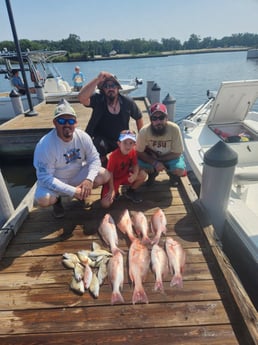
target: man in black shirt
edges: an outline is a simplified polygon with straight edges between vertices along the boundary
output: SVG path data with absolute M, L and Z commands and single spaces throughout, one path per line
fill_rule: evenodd
M 139 131 L 143 125 L 142 113 L 134 101 L 134 100 L 119 93 L 121 86 L 116 77 L 108 72 L 101 72 L 98 76 L 92 80 L 82 88 L 79 94 L 79 99 L 82 104 L 93 109 L 92 115 L 86 128 L 86 132 L 90 135 L 100 155 L 102 166 L 106 167 L 107 161 L 107 154 L 117 148 L 117 143 L 120 132 L 123 130 L 129 129 L 130 116 L 136 121 L 137 130 Z M 100 92 L 95 92 L 97 87 Z

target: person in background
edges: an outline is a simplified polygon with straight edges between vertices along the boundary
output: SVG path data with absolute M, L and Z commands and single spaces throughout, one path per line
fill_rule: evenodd
M 138 203 L 142 201 L 141 197 L 139 195 L 136 191 L 144 182 L 147 176 L 146 172 L 140 169 L 137 161 L 137 157 L 135 149 L 136 136 L 135 132 L 128 130 L 123 130 L 120 134 L 118 140 L 118 148 L 116 149 L 110 154 L 107 166 L 107 170 L 111 173 L 111 177 L 108 183 L 103 186 L 102 190 L 102 194 L 101 203 L 104 208 L 110 207 L 114 200 L 119 198 L 119 186 L 124 185 L 129 186 L 124 195 L 127 198 L 135 203 Z
M 20 76 L 19 75 L 19 70 L 13 68 L 12 73 L 13 76 L 11 80 L 12 85 L 16 88 L 21 95 L 25 95 L 26 93 L 26 89 L 24 84 Z
M 121 131 L 124 130 L 129 129 L 129 121 L 132 117 L 136 122 L 138 132 L 142 128 L 143 124 L 142 114 L 135 101 L 127 96 L 120 94 L 119 90 L 122 88 L 116 77 L 110 73 L 102 71 L 97 77 L 92 80 L 82 88 L 79 94 L 79 101 L 87 107 L 91 107 L 93 110 L 92 114 L 87 126 L 86 131 L 92 139 L 100 155 L 101 162 L 104 167 L 107 165 L 107 154 L 108 154 L 117 148 L 117 139 Z M 100 92 L 95 92 L 97 87 Z
M 102 168 L 98 153 L 89 135 L 76 127 L 77 123 L 77 116 L 74 110 L 66 100 L 61 100 L 55 109 L 53 122 L 55 127 L 40 140 L 35 147 L 33 164 L 36 170 L 37 180 L 37 186 L 35 194 L 35 199 L 39 206 L 46 207 L 53 205 L 53 215 L 57 218 L 62 218 L 65 214 L 61 199 L 62 195 L 76 198 L 83 201 L 91 194 L 92 189 L 104 184 L 108 182 L 110 175 L 106 169 Z
M 139 166 L 147 171 L 149 175 L 147 182 L 148 187 L 154 183 L 156 176 L 162 171 L 166 171 L 169 176 L 171 186 L 177 186 L 180 180 L 179 177 L 185 175 L 185 169 L 186 167 L 183 155 L 183 144 L 181 132 L 179 126 L 172 122 L 168 121 L 168 115 L 166 106 L 161 103 L 155 103 L 150 108 L 150 123 L 141 129 L 137 137 L 136 148 Z
M 80 91 L 83 86 L 84 80 L 85 82 L 85 77 L 83 73 L 80 71 L 80 67 L 78 66 L 76 66 L 72 77 L 73 83 L 74 92 L 75 91 Z

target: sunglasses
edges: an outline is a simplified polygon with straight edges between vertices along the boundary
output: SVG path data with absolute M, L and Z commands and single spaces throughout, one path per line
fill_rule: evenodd
M 69 119 L 61 118 L 57 118 L 56 120 L 59 125 L 64 125 L 68 123 L 70 125 L 74 125 L 76 123 L 76 119 Z
M 112 89 L 117 87 L 119 86 L 115 83 L 105 83 L 103 86 L 103 88 L 108 89 Z
M 151 117 L 151 121 L 157 121 L 158 120 L 162 121 L 167 117 L 165 115 L 155 116 L 155 115 Z

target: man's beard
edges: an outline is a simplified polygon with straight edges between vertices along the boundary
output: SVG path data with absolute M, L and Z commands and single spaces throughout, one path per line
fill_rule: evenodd
M 106 96 L 109 104 L 110 102 L 112 104 L 116 97 L 114 93 L 111 93 Z
M 64 138 L 68 139 L 72 137 L 73 136 L 73 132 L 69 127 L 65 127 L 63 130 L 63 134 Z
M 152 125 L 151 126 L 151 130 L 153 135 L 156 136 L 160 136 L 165 134 L 166 132 L 166 126 L 162 125 L 164 126 L 157 128 Z

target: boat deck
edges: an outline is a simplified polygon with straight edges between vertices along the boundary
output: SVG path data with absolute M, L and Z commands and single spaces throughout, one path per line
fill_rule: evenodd
M 210 344 L 245 345 L 258 343 L 252 339 L 229 289 L 224 276 L 225 271 L 221 270 L 214 255 L 215 244 L 213 249 L 196 215 L 189 196 L 192 192 L 188 178 L 183 176 L 181 185 L 177 188 L 169 188 L 167 174 L 161 174 L 152 188 L 140 187 L 144 201 L 140 204 L 134 204 L 122 197 L 108 211 L 116 222 L 124 209 L 133 210 L 142 210 L 149 220 L 157 206 L 164 210 L 168 223 L 168 235 L 180 242 L 186 252 L 186 262 L 183 288 L 170 287 L 171 275 L 164 278 L 165 293 L 154 292 L 155 277 L 150 268 L 144 287 L 149 300 L 148 304 L 132 304 L 133 287 L 128 277 L 128 264 L 127 255 L 124 256 L 125 280 L 122 294 L 125 300 L 124 304 L 110 305 L 111 287 L 107 279 L 101 287 L 99 297 L 94 299 L 87 291 L 82 295 L 78 295 L 69 288 L 72 272 L 62 265 L 62 255 L 66 252 L 75 253 L 82 249 L 91 249 L 92 240 L 105 247 L 97 231 L 101 219 L 107 211 L 100 208 L 99 199 L 100 189 L 95 189 L 86 206 L 77 200 L 66 200 L 65 206 L 66 212 L 65 218 L 58 220 L 53 217 L 50 208 L 45 209 L 33 208 L 29 216 L 9 245 L 0 263 L 1 276 L 0 329 L 0 341 L 2 345 L 63 344 L 151 344 L 194 344 L 205 345 Z M 118 230 L 119 246 L 128 254 L 129 243 L 126 237 Z M 164 236 L 159 243 L 164 243 Z

